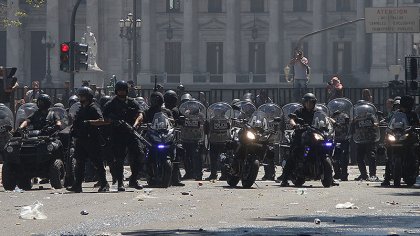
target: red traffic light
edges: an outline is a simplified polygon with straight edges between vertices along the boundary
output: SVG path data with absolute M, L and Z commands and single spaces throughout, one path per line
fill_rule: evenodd
M 62 53 L 66 53 L 69 52 L 70 48 L 68 44 L 64 43 L 62 43 L 61 46 L 61 51 Z

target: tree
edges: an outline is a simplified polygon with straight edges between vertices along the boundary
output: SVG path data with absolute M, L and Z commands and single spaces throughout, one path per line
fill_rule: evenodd
M 8 18 L 8 12 L 11 10 L 7 3 L 7 1 L 0 1 L 0 26 L 4 28 L 11 27 L 18 27 L 22 25 L 22 19 L 28 15 L 25 11 L 21 10 L 14 12 L 14 16 L 16 16 L 12 19 Z M 39 8 L 45 4 L 46 0 L 26 0 L 26 2 L 30 5 L 35 8 Z

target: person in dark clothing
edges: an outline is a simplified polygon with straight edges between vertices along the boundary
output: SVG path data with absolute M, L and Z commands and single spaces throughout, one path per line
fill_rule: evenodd
M 107 182 L 105 169 L 102 160 L 97 154 L 101 147 L 100 135 L 98 126 L 103 124 L 103 118 L 102 113 L 93 100 L 94 95 L 92 90 L 87 87 L 82 87 L 77 91 L 81 104 L 80 110 L 76 114 L 71 132 L 73 137 L 75 137 L 75 152 L 74 154 L 76 159 L 75 178 L 74 185 L 66 190 L 78 193 L 82 192 L 82 183 L 84 179 L 85 171 L 86 161 L 90 160 L 96 170 L 99 181 L 99 188 L 98 192 L 105 192 L 109 191 L 109 185 Z
M 177 106 L 178 100 L 178 96 L 175 91 L 171 90 L 169 90 L 165 92 L 164 97 L 164 103 L 166 108 L 171 111 L 173 117 L 175 121 L 175 125 L 178 125 L 180 122 L 179 117 L 180 119 L 180 114 L 179 110 Z M 180 158 L 180 154 L 184 152 L 181 148 L 177 148 L 176 154 L 174 157 L 172 176 L 172 185 L 175 186 L 185 186 L 185 184 L 181 183 L 181 175 L 179 166 Z
M 60 118 L 55 115 L 53 115 L 52 120 L 48 120 L 47 118 L 49 114 L 49 108 L 50 108 L 52 104 L 51 99 L 48 94 L 41 94 L 38 99 L 37 102 L 38 110 L 36 111 L 31 115 L 24 121 L 22 123 L 19 127 L 21 129 L 27 128 L 31 124 L 34 130 L 41 130 L 45 129 L 49 125 L 55 125 L 55 128 L 59 128 L 61 125 Z
M 135 128 L 139 127 L 143 118 L 143 116 L 139 109 L 138 103 L 133 99 L 128 97 L 128 84 L 124 81 L 118 81 L 115 85 L 115 96 L 105 105 L 104 112 L 105 124 L 112 124 L 112 146 L 115 160 L 114 164 L 114 170 L 118 184 L 118 191 L 125 191 L 123 180 L 124 162 L 128 150 L 128 157 L 132 174 L 129 180 L 129 187 L 140 189 L 144 188 L 138 183 L 137 179 L 141 168 L 141 163 L 144 159 L 143 144 L 128 130 L 119 125 L 120 121 L 126 122 Z
M 314 94 L 308 93 L 303 96 L 302 101 L 304 108 L 298 109 L 295 113 L 297 120 L 290 119 L 290 124 L 295 128 L 301 125 L 307 124 L 311 124 L 313 119 L 316 104 L 317 100 Z M 295 160 L 299 154 L 300 143 L 301 139 L 302 133 L 299 129 L 296 129 L 293 139 L 292 144 L 292 151 L 293 155 L 287 160 L 284 168 L 283 179 L 280 186 L 285 187 L 289 185 L 288 180 L 293 171 L 295 167 Z
M 418 116 L 414 110 L 413 112 L 414 104 L 414 100 L 412 97 L 408 96 L 403 96 L 400 101 L 400 106 L 398 111 L 406 114 L 408 121 L 408 125 L 412 127 L 419 127 L 420 125 L 420 121 Z M 384 181 L 380 184 L 383 186 L 389 186 L 390 184 L 391 177 L 391 173 L 393 170 L 391 168 L 391 160 L 390 156 L 388 156 L 385 171 L 385 176 Z M 410 154 L 410 147 L 411 149 L 413 147 L 412 143 L 418 142 L 418 138 L 412 138 L 416 136 L 410 136 L 410 138 L 406 140 L 407 144 L 408 150 L 401 150 L 403 151 L 407 151 L 407 153 L 399 153 L 399 155 L 404 156 L 409 156 Z

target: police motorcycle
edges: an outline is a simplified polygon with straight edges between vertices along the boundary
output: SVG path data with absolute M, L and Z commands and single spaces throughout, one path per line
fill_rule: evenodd
M 294 114 L 290 114 L 289 118 L 295 119 L 301 126 L 297 128 L 302 134 L 299 147 L 294 151 L 298 152 L 296 163 L 291 179 L 293 183 L 296 187 L 302 186 L 306 181 L 311 179 L 316 180 L 321 180 L 323 187 L 331 187 L 333 183 L 333 169 L 331 159 L 334 149 L 334 130 L 332 122 L 328 116 L 324 111 L 315 108 L 313 119 L 311 124 L 302 124 L 302 121 Z
M 63 161 L 63 148 L 61 142 L 58 138 L 58 131 L 54 126 L 53 113 L 59 113 L 63 116 L 58 115 L 63 126 L 61 128 L 66 126 L 67 115 L 65 109 L 56 107 L 50 109 L 47 119 L 50 123 L 41 130 L 32 130 L 31 127 L 16 132 L 5 146 L 5 157 L 2 174 L 3 185 L 6 190 L 13 190 L 17 186 L 22 189 L 27 190 L 32 189 L 32 184 L 31 179 L 35 177 L 48 178 L 52 187 L 56 189 L 60 189 L 64 186 L 62 182 L 65 172 Z M 30 115 L 37 110 L 36 104 L 28 103 L 21 106 L 17 112 L 16 120 L 18 125 Z
M 352 116 L 352 111 L 353 105 L 349 99 L 343 98 L 337 98 L 330 101 L 327 105 L 329 112 L 330 117 L 334 120 L 335 138 L 335 147 L 334 154 L 332 159 L 335 173 L 334 178 L 344 180 L 348 179 L 347 169 L 349 157 L 349 149 L 351 134 L 350 132 Z
M 146 160 L 148 175 L 147 181 L 149 186 L 156 186 L 166 188 L 171 185 L 172 165 L 173 165 L 172 161 L 175 155 L 177 143 L 177 132 L 170 120 L 164 113 L 160 112 L 154 115 L 152 124 L 148 124 L 143 135 L 148 142 L 146 144 Z
M 389 157 L 391 166 L 390 168 L 394 182 L 394 186 L 399 187 L 401 184 L 401 177 L 407 186 L 411 187 L 416 183 L 416 179 L 419 174 L 419 165 L 416 151 L 419 146 L 418 127 L 417 129 L 409 125 L 409 123 L 406 114 L 398 111 L 394 113 L 389 123 L 386 132 L 386 139 L 385 143 L 390 155 Z
M 227 143 L 228 150 L 231 150 L 231 161 L 227 175 L 227 182 L 231 187 L 235 187 L 241 180 L 243 188 L 251 188 L 257 177 L 260 163 L 264 158 L 267 152 L 267 147 L 270 143 L 270 139 L 274 132 L 269 130 L 268 119 L 267 121 L 266 114 L 262 111 L 255 111 L 249 120 L 245 119 L 241 119 L 240 121 L 243 125 L 239 130 L 235 128 L 231 141 Z M 233 109 L 237 111 L 241 111 L 241 107 L 234 105 Z M 274 122 L 280 122 L 281 118 L 277 118 Z
M 219 102 L 213 104 L 208 107 L 207 112 L 207 125 L 206 129 L 208 137 L 208 141 L 210 145 L 210 150 L 216 155 L 218 155 L 219 160 L 222 165 L 221 167 L 222 175 L 222 179 L 226 177 L 226 168 L 224 168 L 223 161 L 226 160 L 226 142 L 231 139 L 230 132 L 232 124 L 233 111 L 232 107 L 228 104 L 224 102 Z
M 187 162 L 185 168 L 190 169 L 193 179 L 202 179 L 202 157 L 201 155 L 205 147 L 205 132 L 206 112 L 206 108 L 203 104 L 196 100 L 189 100 L 184 102 L 179 106 L 179 110 L 181 115 L 180 120 L 181 125 L 180 126 L 181 133 L 180 134 L 180 139 L 182 143 L 182 146 L 185 151 L 185 155 L 189 155 L 190 158 L 186 158 Z M 192 163 L 188 163 L 189 160 Z
M 8 107 L 1 103 L 0 104 L 0 145 L 2 148 L 0 152 L 0 162 L 3 161 L 4 157 L 4 151 L 3 149 L 12 136 L 11 131 L 13 130 L 14 124 L 14 117 L 13 113 Z

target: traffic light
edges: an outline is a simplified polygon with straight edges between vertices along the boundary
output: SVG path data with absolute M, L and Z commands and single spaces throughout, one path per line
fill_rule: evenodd
M 87 55 L 88 49 L 88 45 L 84 44 L 81 44 L 77 42 L 74 45 L 74 53 L 75 57 L 74 64 L 75 71 L 78 72 L 82 69 L 87 70 L 88 68 L 88 62 L 87 64 L 88 58 L 88 53 Z
M 60 45 L 60 70 L 65 72 L 69 72 L 70 70 L 70 44 L 69 42 L 65 42 Z
M 409 95 L 419 96 L 420 94 L 419 80 L 420 72 L 420 57 L 416 56 L 407 56 L 406 58 L 405 56 L 406 82 L 406 93 Z

